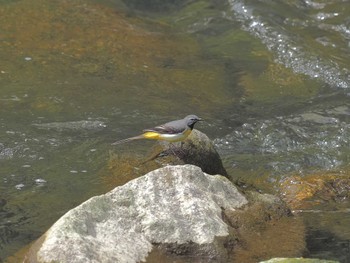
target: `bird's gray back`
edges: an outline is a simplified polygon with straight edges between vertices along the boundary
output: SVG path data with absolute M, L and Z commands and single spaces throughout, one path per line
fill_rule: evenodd
M 144 132 L 154 131 L 157 132 L 164 134 L 165 133 L 170 134 L 174 134 L 183 132 L 187 128 L 187 123 L 185 119 L 180 119 L 182 120 L 177 120 L 166 123 L 149 129 L 145 129 Z

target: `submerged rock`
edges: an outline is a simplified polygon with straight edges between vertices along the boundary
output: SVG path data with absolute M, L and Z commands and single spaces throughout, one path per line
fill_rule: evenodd
M 350 198 L 350 171 L 342 172 L 332 172 L 311 174 L 303 177 L 296 175 L 287 177 L 282 180 L 280 184 L 280 194 L 292 209 L 296 210 L 311 209 L 318 209 L 319 205 L 323 203 L 324 204 L 331 205 L 337 203 L 347 202 Z
M 247 199 L 225 178 L 219 175 L 213 176 L 203 173 L 200 168 L 190 165 L 184 166 L 170 166 L 159 169 L 119 187 L 104 195 L 94 197 L 67 213 L 52 226 L 33 248 L 26 262 L 132 262 L 138 262 L 146 259 L 148 254 L 156 244 L 162 244 L 173 251 L 182 246 L 182 248 L 176 252 L 181 254 L 181 250 L 191 254 L 197 251 L 202 256 L 224 260 L 225 254 L 218 251 L 225 250 L 225 238 L 218 241 L 218 237 L 229 237 L 229 226 L 223 221 L 222 210 L 234 210 L 247 204 Z
M 271 258 L 279 256 L 290 257 L 299 257 L 306 254 L 305 227 L 301 218 L 292 216 L 291 212 L 284 202 L 278 197 L 268 194 L 263 194 L 253 191 L 248 191 L 246 196 L 250 204 L 243 209 L 234 212 L 226 211 L 225 215 L 231 227 L 236 230 L 238 242 L 234 249 L 234 253 L 230 256 L 231 262 L 256 262 L 267 258 Z

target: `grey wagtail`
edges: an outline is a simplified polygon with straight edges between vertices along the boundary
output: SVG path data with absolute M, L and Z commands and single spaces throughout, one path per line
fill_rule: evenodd
M 189 115 L 182 119 L 173 121 L 157 126 L 153 128 L 143 130 L 143 134 L 114 142 L 112 145 L 115 145 L 128 142 L 133 140 L 144 139 L 161 140 L 169 142 L 175 142 L 182 141 L 188 137 L 192 130 L 196 122 L 203 120 L 195 115 Z

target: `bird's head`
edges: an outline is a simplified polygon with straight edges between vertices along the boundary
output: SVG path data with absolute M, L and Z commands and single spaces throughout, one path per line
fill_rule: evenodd
M 191 128 L 192 130 L 193 128 L 195 123 L 199 122 L 197 121 L 202 121 L 202 119 L 195 115 L 189 115 L 184 118 L 186 120 L 187 126 Z

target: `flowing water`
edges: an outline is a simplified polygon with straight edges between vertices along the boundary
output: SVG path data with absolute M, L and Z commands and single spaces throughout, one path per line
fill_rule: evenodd
M 0 1 L 0 262 L 4 260 L 41 235 L 65 212 L 92 196 L 106 192 L 111 187 L 102 178 L 111 151 L 119 152 L 109 144 L 117 139 L 135 135 L 144 128 L 193 113 L 205 118 L 206 122 L 196 126 L 212 138 L 223 158 L 225 166 L 233 178 L 243 178 L 269 192 L 277 192 L 278 182 L 291 173 L 302 175 L 318 171 L 348 171 L 350 127 L 350 73 L 350 2 L 346 0 L 289 0 L 277 1 L 255 0 L 169 1 L 64 1 Z M 350 262 L 349 200 L 343 200 L 341 209 L 337 207 L 303 212 L 308 229 L 308 256 L 336 259 L 342 262 Z M 129 151 L 139 154 L 146 153 L 150 142 L 130 144 Z M 332 222 L 338 222 L 336 229 Z

